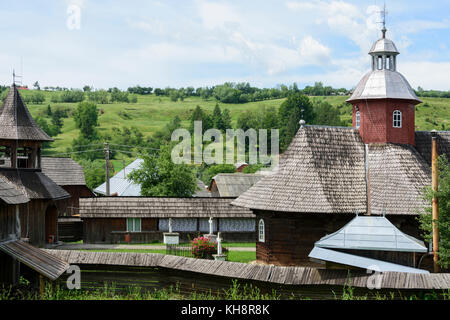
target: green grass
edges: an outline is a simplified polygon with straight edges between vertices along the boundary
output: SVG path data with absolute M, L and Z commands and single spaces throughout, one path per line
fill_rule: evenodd
M 99 117 L 99 133 L 111 132 L 113 127 L 136 126 L 146 137 L 151 136 L 157 131 L 161 129 L 176 116 L 180 117 L 183 126 L 188 126 L 191 113 L 198 104 L 205 110 L 211 113 L 217 101 L 213 98 L 206 101 L 198 97 L 189 97 L 182 101 L 173 102 L 167 97 L 158 97 L 154 95 L 139 95 L 137 104 L 126 103 L 98 104 L 98 109 L 102 111 Z M 422 98 L 425 104 L 417 105 L 416 110 L 416 130 L 442 130 L 442 125 L 450 129 L 450 99 L 440 98 Z M 71 145 L 72 140 L 78 136 L 79 130 L 75 128 L 74 118 L 70 116 L 64 120 L 64 125 L 62 129 L 62 133 L 55 137 L 51 147 L 43 151 L 47 154 L 51 153 L 65 152 L 67 147 Z M 278 108 L 285 99 L 278 99 L 240 104 L 226 104 L 220 103 L 221 108 L 229 108 L 234 126 L 240 114 L 248 110 L 256 110 L 262 106 L 273 106 Z M 59 93 L 42 91 L 47 100 L 41 105 L 27 104 L 33 117 L 46 116 L 47 105 L 51 105 L 52 109 L 61 108 L 67 109 L 72 112 L 77 108 L 77 103 L 51 103 L 51 96 Z M 328 97 L 312 97 L 312 99 L 324 99 L 334 106 L 340 106 L 349 97 L 343 96 L 332 96 Z M 351 108 L 349 104 L 339 108 L 342 118 L 349 125 L 351 121 Z M 120 170 L 123 166 L 122 160 L 114 160 L 115 171 Z M 27 95 L 33 94 L 33 90 L 22 90 L 20 94 Z M 127 113 L 126 118 L 120 116 L 118 112 Z M 124 161 L 129 162 L 132 158 L 124 156 Z
M 247 263 L 256 260 L 256 251 L 228 251 L 228 261 L 233 262 L 238 262 Z M 166 254 L 166 249 L 78 249 L 84 251 L 107 252 L 123 252 L 144 253 L 153 253 Z

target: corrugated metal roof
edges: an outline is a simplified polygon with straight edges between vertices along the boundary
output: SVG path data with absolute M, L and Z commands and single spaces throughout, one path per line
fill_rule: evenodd
M 55 280 L 69 268 L 69 264 L 61 259 L 29 244 L 19 240 L 15 241 L 0 243 L 0 250 L 18 260 L 22 263 L 46 277 L 52 280 Z
M 398 229 L 385 217 L 367 216 L 357 216 L 345 226 L 336 232 L 326 236 L 315 243 L 315 247 L 327 248 L 365 250 L 396 251 L 403 252 L 427 252 L 427 249 L 422 241 L 405 234 Z
M 140 196 L 141 186 L 130 181 L 127 177 L 132 171 L 139 168 L 144 161 L 143 159 L 137 159 L 120 171 L 117 174 L 110 178 L 110 194 L 117 193 L 118 196 Z M 106 195 L 106 182 L 94 189 L 95 193 Z
M 349 254 L 327 249 L 316 247 L 315 246 L 309 255 L 310 258 L 320 260 L 332 262 L 344 265 L 352 266 L 368 270 L 376 271 L 381 272 L 395 272 L 408 273 L 425 274 L 429 274 L 428 271 L 405 266 L 396 264 L 374 259 Z

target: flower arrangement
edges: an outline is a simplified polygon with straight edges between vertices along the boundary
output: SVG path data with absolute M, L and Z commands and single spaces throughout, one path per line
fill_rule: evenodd
M 212 259 L 212 255 L 216 253 L 217 253 L 217 243 L 213 242 L 211 242 L 209 238 L 205 237 L 196 237 L 198 238 L 194 238 L 191 242 L 191 251 L 192 255 L 196 258 L 207 259 Z

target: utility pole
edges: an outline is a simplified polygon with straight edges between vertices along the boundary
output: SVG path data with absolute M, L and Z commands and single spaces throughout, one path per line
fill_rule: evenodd
M 110 157 L 109 148 L 109 143 L 107 142 L 105 142 L 105 162 L 106 184 L 106 196 L 110 196 L 110 187 L 109 170 L 109 155 Z
M 439 215 L 438 200 L 436 193 L 438 190 L 438 154 L 437 137 L 436 132 L 437 131 L 433 130 L 432 135 L 432 189 L 434 194 L 432 201 L 432 224 L 433 246 L 433 265 L 435 274 L 436 273 L 441 271 L 438 264 L 439 244 L 439 238 L 438 219 Z

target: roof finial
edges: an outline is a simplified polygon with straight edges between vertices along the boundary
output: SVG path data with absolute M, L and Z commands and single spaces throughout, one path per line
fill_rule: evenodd
M 381 31 L 382 31 L 382 38 L 385 39 L 386 37 L 386 31 L 387 33 L 386 24 L 386 16 L 388 12 L 387 13 L 386 7 L 386 3 L 384 3 L 384 6 L 382 11 L 380 11 L 380 13 L 382 17 L 382 22 L 383 27 Z
M 305 123 L 306 123 L 304 119 L 303 120 L 303 116 L 304 108 L 301 108 L 301 120 L 299 121 L 300 127 L 300 128 L 304 128 Z

